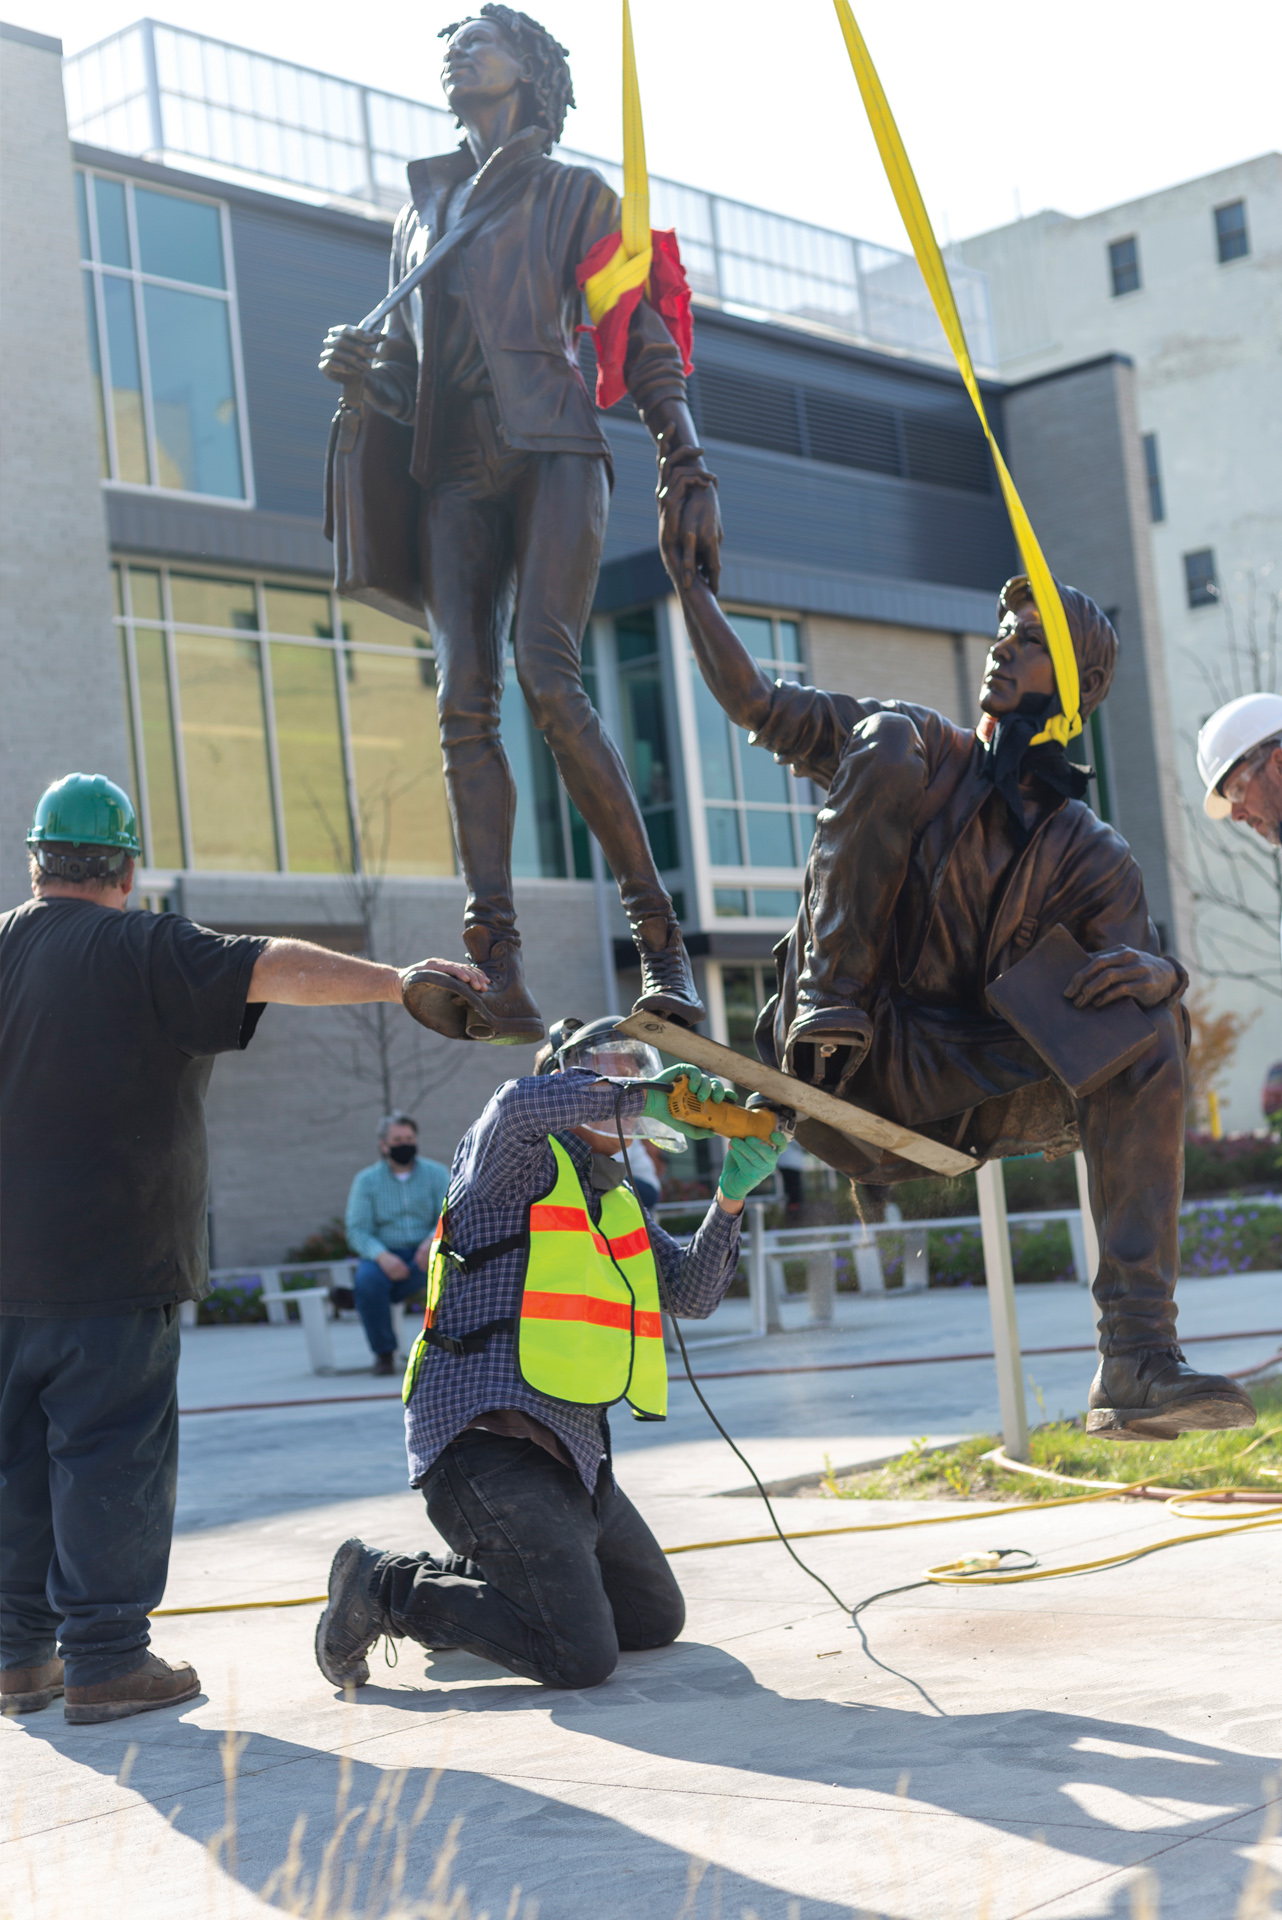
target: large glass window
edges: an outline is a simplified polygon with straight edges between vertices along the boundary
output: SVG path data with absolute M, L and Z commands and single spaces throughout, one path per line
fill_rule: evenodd
M 657 868 L 670 871 L 681 865 L 672 763 L 664 697 L 662 665 L 655 612 L 648 608 L 616 617 L 614 622 L 618 668 L 618 687 L 624 751 Z
M 125 563 L 113 568 L 116 614 L 125 667 L 135 782 L 149 866 L 241 871 L 348 872 L 359 862 L 370 872 L 411 875 L 453 873 L 453 844 L 442 779 L 433 664 L 424 633 L 349 617 L 350 603 L 342 603 L 342 640 L 335 640 L 336 601 L 327 587 Z M 375 639 L 352 640 L 352 628 Z
M 92 372 L 97 396 L 103 478 L 117 482 L 223 499 L 246 500 L 249 496 L 243 405 L 236 365 L 236 323 L 228 267 L 224 209 L 218 204 L 87 171 L 77 171 L 76 186 Z
M 712 902 L 717 918 L 787 918 L 797 911 L 800 890 L 786 884 L 804 864 L 814 829 L 814 801 L 808 782 L 799 782 L 764 749 L 751 744 L 745 732 L 733 726 L 696 671 L 693 676 L 709 860 L 715 882 Z M 728 613 L 727 618 L 749 651 L 773 678 L 798 681 L 803 677 L 800 628 L 796 620 L 764 614 Z M 749 886 L 753 870 L 763 870 L 764 886 Z

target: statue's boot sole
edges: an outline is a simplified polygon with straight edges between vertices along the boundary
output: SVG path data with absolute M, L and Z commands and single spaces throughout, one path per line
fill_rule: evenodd
M 1222 1395 L 1195 1395 L 1164 1408 L 1098 1408 L 1088 1412 L 1086 1427 L 1088 1433 L 1119 1441 L 1170 1441 L 1186 1431 L 1226 1430 L 1248 1428 L 1256 1424 L 1256 1411 L 1248 1399 L 1227 1398 Z
M 658 991 L 640 996 L 630 1009 L 633 1014 L 650 1014 L 687 1027 L 693 1028 L 706 1018 L 706 1009 L 697 998 Z
M 448 1038 L 504 1045 L 539 1045 L 545 1039 L 545 1029 L 536 1008 L 515 1014 L 499 1014 L 485 996 L 456 978 L 425 967 L 409 975 L 403 986 L 403 1003 L 410 1014 L 422 1025 Z

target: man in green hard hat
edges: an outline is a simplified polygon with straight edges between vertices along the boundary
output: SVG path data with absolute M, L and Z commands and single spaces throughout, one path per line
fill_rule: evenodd
M 0 1248 L 0 1705 L 5 1713 L 35 1712 L 65 1691 L 65 1718 L 76 1724 L 111 1720 L 193 1699 L 200 1683 L 190 1664 L 165 1662 L 149 1650 L 148 1617 L 164 1591 L 176 1495 L 178 1305 L 206 1291 L 208 1162 L 203 1103 L 215 1054 L 247 1047 L 267 1002 L 317 1006 L 402 1000 L 399 970 L 292 939 L 219 935 L 178 915 L 126 912 L 141 842 L 129 796 L 105 776 L 72 773 L 41 796 L 28 838 L 33 899 L 0 916 L 0 1204 L 5 1228 Z M 432 959 L 472 987 L 486 982 L 473 968 Z

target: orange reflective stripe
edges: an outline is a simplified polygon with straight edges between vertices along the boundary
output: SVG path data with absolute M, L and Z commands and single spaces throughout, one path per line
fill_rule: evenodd
M 632 1324 L 632 1309 L 629 1301 L 609 1301 L 582 1294 L 565 1294 L 527 1290 L 522 1299 L 522 1320 L 576 1321 L 629 1331 Z M 659 1316 L 648 1316 L 657 1322 Z
M 534 1203 L 530 1210 L 530 1232 L 584 1232 L 590 1224 L 586 1208 L 577 1208 L 571 1205 L 556 1205 L 545 1203 Z
M 637 1337 L 662 1340 L 662 1320 L 661 1313 L 638 1309 L 635 1313 L 635 1329 Z
M 647 1252 L 650 1246 L 647 1232 L 644 1225 L 609 1242 L 609 1249 L 617 1260 L 625 1260 Z

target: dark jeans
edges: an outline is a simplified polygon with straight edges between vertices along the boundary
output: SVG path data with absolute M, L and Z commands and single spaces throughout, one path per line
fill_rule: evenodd
M 136 1312 L 78 1318 L 0 1316 L 0 1662 L 5 1668 L 40 1665 L 60 1646 L 70 1685 L 93 1685 L 143 1665 L 149 1641 L 147 1614 L 160 1603 L 166 1583 L 176 1495 L 178 1443 L 177 1378 L 179 1351 L 178 1308 L 169 1306 Z
M 398 1345 L 390 1310 L 391 1306 L 424 1291 L 426 1284 L 426 1274 L 412 1263 L 416 1247 L 389 1249 L 411 1268 L 409 1276 L 401 1281 L 391 1281 L 372 1258 L 359 1261 L 354 1278 L 355 1302 L 370 1349 L 376 1355 L 395 1353 Z
M 515 923 L 510 856 L 518 795 L 499 732 L 505 649 L 512 644 L 516 676 L 533 720 L 552 752 L 565 788 L 602 848 L 630 921 L 671 913 L 627 770 L 583 687 L 581 646 L 595 591 L 608 513 L 609 484 L 604 459 L 576 453 L 534 454 L 507 450 L 496 439 L 492 403 L 482 397 L 461 419 L 422 499 L 418 544 L 425 602 L 433 633 L 445 781 L 462 871 L 469 887 L 464 924 L 506 935 Z
M 647 1526 L 603 1465 L 592 1497 L 577 1474 L 535 1443 L 469 1430 L 446 1447 L 422 1485 L 429 1518 L 460 1560 L 388 1554 L 380 1561 L 375 1587 L 398 1632 L 428 1646 L 461 1648 L 546 1685 L 565 1688 L 594 1687 L 612 1674 L 620 1651 L 647 1650 L 671 1644 L 684 1626 L 685 1603 L 667 1561 Z

